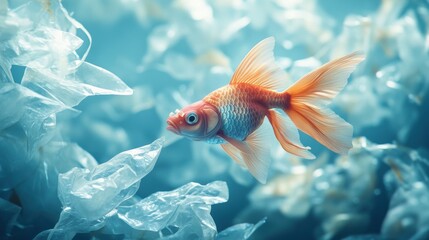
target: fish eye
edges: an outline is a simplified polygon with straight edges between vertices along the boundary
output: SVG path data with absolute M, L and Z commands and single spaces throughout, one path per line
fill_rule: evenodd
M 186 122 L 191 125 L 193 125 L 197 123 L 198 121 L 198 115 L 194 112 L 189 113 L 187 114 L 185 120 L 186 118 Z

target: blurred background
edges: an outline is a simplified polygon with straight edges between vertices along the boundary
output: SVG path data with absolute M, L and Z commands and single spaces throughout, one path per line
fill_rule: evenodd
M 51 147 L 47 151 L 57 159 L 53 171 L 45 161 L 45 170 L 40 170 L 40 161 L 33 168 L 34 150 L 31 145 L 43 146 L 53 141 L 72 143 L 96 160 L 95 165 L 104 163 L 121 152 L 148 144 L 161 136 L 165 136 L 165 143 L 153 171 L 141 180 L 136 196 L 144 198 L 158 191 L 169 191 L 191 182 L 206 184 L 217 180 L 226 181 L 229 191 L 228 202 L 212 206 L 211 214 L 219 232 L 237 223 L 255 223 L 267 216 L 266 222 L 251 235 L 255 239 L 410 239 L 429 239 L 429 214 L 418 210 L 429 206 L 427 150 L 429 146 L 429 101 L 427 95 L 429 87 L 429 36 L 429 2 L 425 0 L 266 0 L 191 0 L 63 0 L 62 4 L 70 16 L 82 25 L 85 30 L 61 15 L 58 1 L 39 1 L 31 7 L 25 0 L 2 1 L 0 24 L 1 62 L 3 82 L 13 82 L 65 104 L 55 107 L 32 107 L 33 111 L 22 110 L 25 115 L 37 116 L 28 120 L 16 113 L 1 117 L 0 174 L 3 200 L 13 203 L 22 209 L 12 217 L 0 217 L 6 227 L 1 229 L 4 239 L 30 239 L 45 229 L 53 228 L 62 209 L 55 188 L 58 174 L 69 171 L 73 166 L 65 164 L 66 158 L 82 158 L 82 152 L 59 152 Z M 200 99 L 217 88 L 226 85 L 240 61 L 255 44 L 272 35 L 276 41 L 274 56 L 278 64 L 285 70 L 291 83 L 328 61 L 358 50 L 366 54 L 366 59 L 351 76 L 348 84 L 329 107 L 354 126 L 354 147 L 348 156 L 338 156 L 303 133 L 300 140 L 317 156 L 317 160 L 303 160 L 283 152 L 272 133 L 272 141 L 266 143 L 271 148 L 271 166 L 268 184 L 262 185 L 227 156 L 219 146 L 181 138 L 165 130 L 168 113 Z M 86 82 L 82 85 L 85 93 L 78 97 L 81 88 L 66 84 L 64 89 L 34 79 L 42 79 L 30 69 L 49 68 L 62 70 L 61 60 L 46 61 L 50 54 L 66 52 L 66 66 L 81 59 L 107 70 L 119 79 L 103 82 L 103 74 L 94 75 L 96 84 Z M 27 106 L 27 102 L 2 91 L 5 100 L 0 105 L 8 113 Z M 69 34 L 48 47 L 43 39 L 57 36 L 41 28 L 48 25 Z M 43 127 L 27 131 L 18 131 L 9 123 L 18 116 L 24 129 L 39 119 Z M 76 239 L 104 238 L 93 233 L 77 235 Z M 9 37 L 29 29 L 40 29 L 22 37 Z M 18 159 L 23 163 L 11 166 L 12 159 Z M 44 17 L 39 11 L 48 13 L 55 17 Z M 34 210 L 48 206 L 53 208 L 40 211 Z M 38 53 L 28 62 L 31 53 Z M 90 74 L 82 71 L 82 77 Z M 88 90 L 85 85 L 95 86 Z

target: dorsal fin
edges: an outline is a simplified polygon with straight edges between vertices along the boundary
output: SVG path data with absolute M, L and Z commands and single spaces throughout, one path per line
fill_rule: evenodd
M 230 82 L 231 85 L 240 83 L 244 83 L 261 86 L 261 87 L 273 90 L 280 89 L 285 89 L 288 85 L 288 76 L 275 62 L 273 52 L 275 39 L 272 36 L 263 40 L 253 47 L 238 66 Z

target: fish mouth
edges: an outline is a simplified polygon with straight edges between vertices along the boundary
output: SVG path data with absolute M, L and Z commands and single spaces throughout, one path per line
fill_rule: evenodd
M 167 124 L 168 124 L 166 128 L 168 130 L 176 134 L 179 134 L 179 132 L 178 128 L 173 121 L 169 120 L 167 120 Z

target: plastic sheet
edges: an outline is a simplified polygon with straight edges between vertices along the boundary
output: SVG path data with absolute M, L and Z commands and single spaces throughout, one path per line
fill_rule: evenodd
M 387 0 L 379 1 L 309 1 L 201 0 L 190 2 L 182 0 L 167 1 L 138 0 L 0 0 L 0 238 L 11 239 L 109 239 L 250 239 L 387 239 L 391 238 L 428 239 L 428 215 L 422 210 L 428 207 L 428 161 L 423 149 L 428 148 L 425 126 L 427 121 L 429 4 L 425 1 Z M 356 51 L 364 52 L 366 59 L 351 76 L 346 87 L 330 106 L 354 127 L 355 145 L 348 155 L 338 157 L 302 133 L 301 139 L 305 146 L 310 146 L 317 159 L 310 161 L 291 156 L 280 147 L 267 121 L 261 126 L 271 135 L 267 143 L 271 165 L 266 186 L 258 184 L 247 171 L 236 164 L 216 145 L 191 141 L 165 131 L 166 118 L 170 112 L 199 100 L 215 89 L 228 84 L 235 68 L 254 44 L 269 36 L 276 38 L 274 56 L 279 66 L 285 70 L 285 86 L 332 59 Z M 159 140 L 145 148 L 137 147 L 165 135 L 162 153 L 156 161 L 161 145 Z M 149 151 L 151 156 L 136 154 Z
M 140 184 L 140 180 L 152 170 L 157 160 L 162 146 L 163 140 L 159 139 L 152 143 L 152 144 L 120 153 L 107 162 L 94 167 L 91 170 L 87 168 L 74 168 L 67 172 L 59 175 L 58 184 L 58 195 L 63 207 L 59 220 L 53 229 L 39 234 L 38 238 L 43 239 L 48 235 L 47 239 L 72 239 L 76 233 L 93 231 L 102 227 L 104 223 L 104 219 L 108 217 L 121 203 L 130 198 L 136 193 Z

